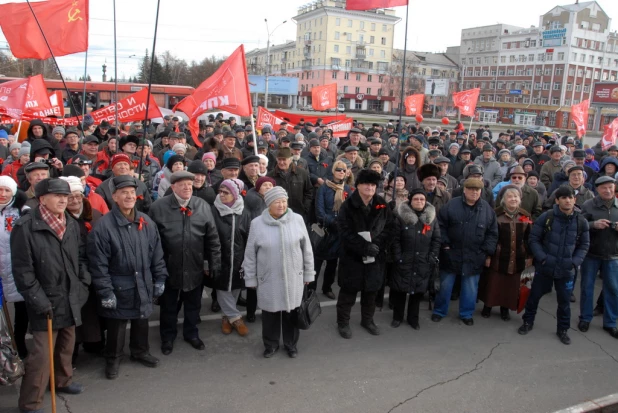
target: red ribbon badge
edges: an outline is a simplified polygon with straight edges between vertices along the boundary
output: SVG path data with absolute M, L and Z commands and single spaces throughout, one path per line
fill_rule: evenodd
M 322 163 L 322 166 L 325 168 L 329 167 L 328 166 L 328 164 L 326 163 Z
M 137 169 L 139 165 L 139 161 L 138 160 L 134 160 L 133 162 L 132 160 L 132 163 L 134 167 L 134 169 Z
M 431 230 L 431 226 L 427 224 L 424 224 L 423 229 L 421 233 L 423 234 L 421 235 L 424 235 L 429 231 Z
M 144 196 L 142 195 L 137 195 L 136 199 L 139 200 L 144 200 Z
M 347 199 L 348 195 L 348 192 L 344 191 L 343 194 L 343 200 Z
M 376 210 L 378 210 L 386 208 L 386 205 L 384 204 L 379 204 L 376 206 Z
M 84 223 L 86 230 L 87 228 L 87 232 L 90 233 L 92 229 L 92 225 L 88 222 L 86 222 Z
M 189 208 L 185 207 L 181 207 L 180 210 L 182 214 L 188 216 L 189 218 L 192 214 L 192 212 Z
M 247 194 L 247 191 L 246 190 L 242 190 L 241 193 L 241 194 L 244 198 Z
M 533 222 L 526 216 L 521 216 L 519 219 L 520 222 L 524 223 L 533 224 Z
M 147 224 L 147 223 L 143 217 L 140 217 L 139 220 L 138 229 L 140 232 L 143 228 L 143 225 Z
M 6 217 L 6 228 L 8 232 L 11 232 L 13 228 L 12 226 L 13 218 L 14 217 Z

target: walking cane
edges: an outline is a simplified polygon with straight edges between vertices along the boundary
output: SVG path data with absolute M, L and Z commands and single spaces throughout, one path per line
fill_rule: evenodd
M 50 386 L 52 406 L 52 413 L 56 413 L 55 383 L 54 364 L 53 334 L 52 329 L 52 319 L 48 314 L 47 318 L 48 336 L 49 349 L 50 369 Z

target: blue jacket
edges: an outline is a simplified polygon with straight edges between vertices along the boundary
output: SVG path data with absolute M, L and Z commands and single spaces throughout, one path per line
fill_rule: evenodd
M 339 238 L 339 234 L 337 226 L 337 212 L 333 212 L 335 191 L 328 187 L 325 182 L 317 191 L 316 198 L 316 219 L 317 223 L 323 224 L 324 228 L 329 232 L 328 237 L 330 237 L 328 244 L 328 251 L 314 251 L 314 255 L 320 259 L 336 259 L 339 255 L 340 247 L 341 243 Z M 344 185 L 344 200 L 351 195 L 352 191 L 348 185 Z
M 498 239 L 498 227 L 495 212 L 486 201 L 480 198 L 473 207 L 466 204 L 463 197 L 456 197 L 440 209 L 438 216 L 442 241 L 442 249 L 440 269 L 450 273 L 460 274 L 464 276 L 481 274 L 486 257 L 494 254 Z
M 540 274 L 553 276 L 555 278 L 574 277 L 576 267 L 580 266 L 586 255 L 590 245 L 589 228 L 588 222 L 577 211 L 568 216 L 559 209 L 558 205 L 553 205 L 553 224 L 548 222 L 548 212 L 543 213 L 534 223 L 529 238 L 529 247 L 534 256 L 536 271 Z M 580 237 L 577 237 L 579 220 Z

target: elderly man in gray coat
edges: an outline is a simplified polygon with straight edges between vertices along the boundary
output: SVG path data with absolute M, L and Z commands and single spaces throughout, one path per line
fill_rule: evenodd
M 275 186 L 263 196 L 268 209 L 252 221 L 243 263 L 245 286 L 249 288 L 257 288 L 258 305 L 262 310 L 262 335 L 265 348 L 264 357 L 270 358 L 278 351 L 281 332 L 283 332 L 283 342 L 289 356 L 294 359 L 297 355 L 297 344 L 299 337 L 299 329 L 294 325 L 295 311 L 301 304 L 304 286 L 313 281 L 315 277 L 313 254 L 309 236 L 302 216 L 289 209 L 287 192 L 281 187 Z

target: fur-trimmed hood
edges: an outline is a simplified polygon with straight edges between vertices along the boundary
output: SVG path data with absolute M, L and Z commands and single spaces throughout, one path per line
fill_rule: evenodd
M 402 202 L 396 207 L 395 211 L 399 217 L 403 220 L 404 223 L 411 225 L 416 225 L 419 220 L 424 224 L 429 225 L 435 220 L 436 216 L 436 212 L 434 206 L 427 202 L 425 208 L 420 215 L 420 216 L 413 210 L 408 202 Z

